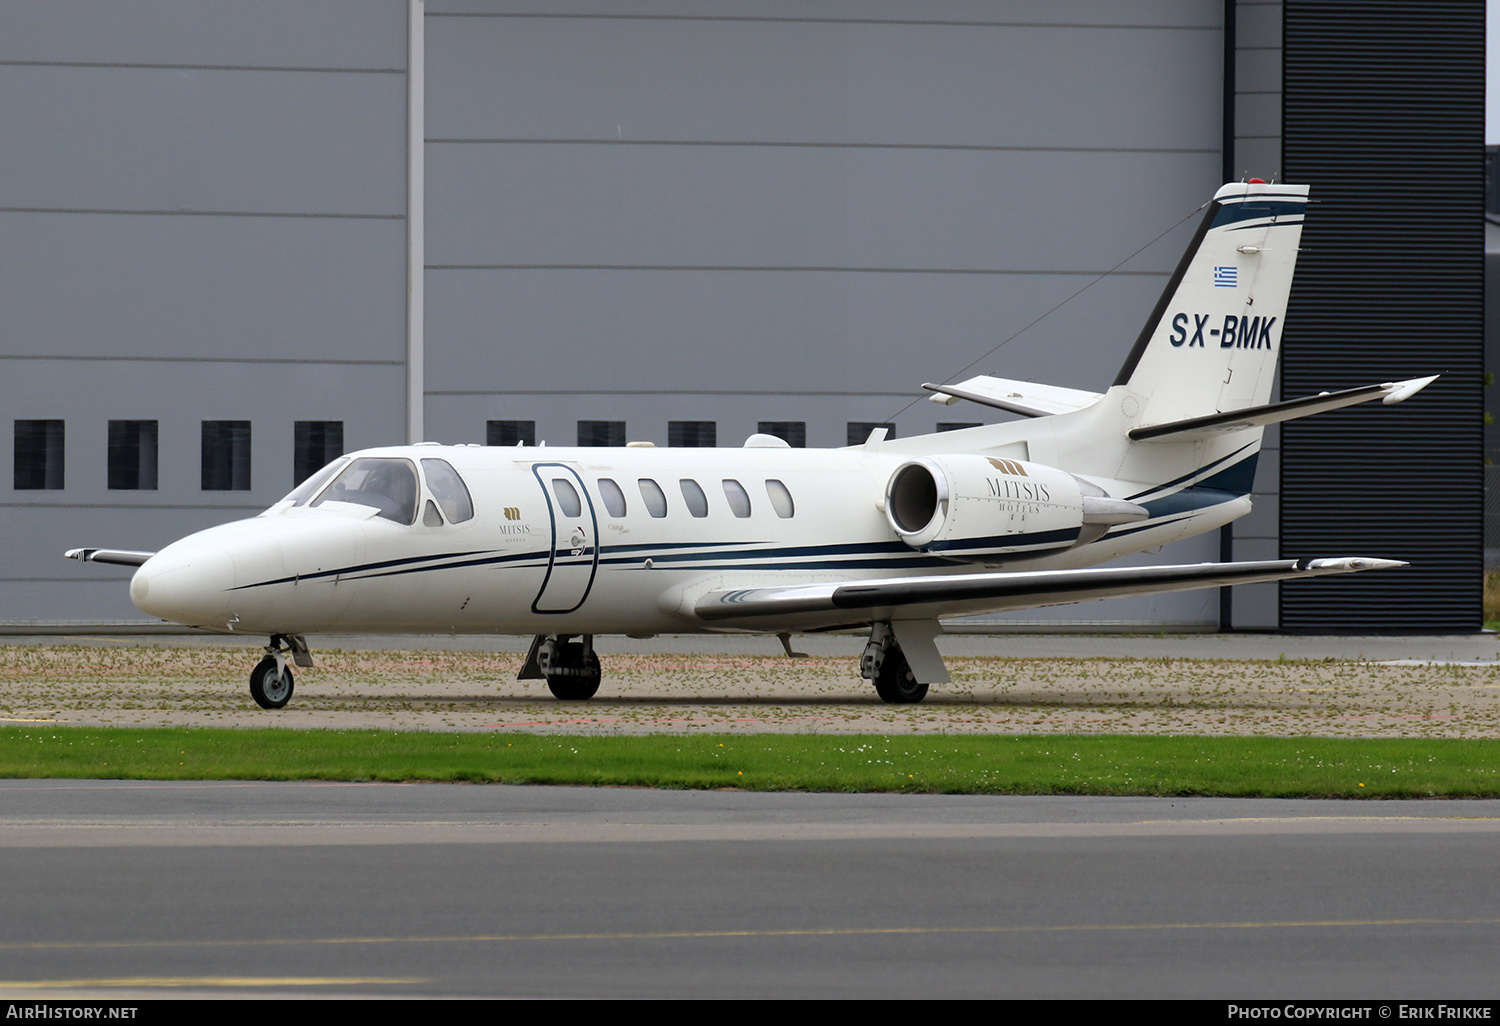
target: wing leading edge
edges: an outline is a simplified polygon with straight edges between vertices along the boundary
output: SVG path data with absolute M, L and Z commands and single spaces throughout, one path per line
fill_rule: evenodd
M 810 628 L 896 619 L 930 619 L 1042 607 L 1098 599 L 1350 573 L 1408 565 L 1403 561 L 1367 558 L 1332 558 L 1326 559 L 1243 562 L 916 577 L 717 591 L 699 597 L 692 608 L 698 617 L 717 626 L 766 629 L 765 620 L 775 618 L 777 624 Z

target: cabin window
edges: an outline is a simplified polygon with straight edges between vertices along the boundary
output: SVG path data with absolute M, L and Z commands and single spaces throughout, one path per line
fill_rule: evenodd
M 726 499 L 735 517 L 742 518 L 748 518 L 751 514 L 751 503 L 749 495 L 739 481 L 731 479 L 724 479 L 722 483 Z
M 449 523 L 462 523 L 472 518 L 474 514 L 471 496 L 460 475 L 447 461 L 439 458 L 423 458 L 421 462 L 430 492 L 441 508 Z
M 557 499 L 559 507 L 565 516 L 569 518 L 576 518 L 582 515 L 582 506 L 580 497 L 570 482 L 565 479 L 555 478 L 552 482 L 553 492 Z
M 784 519 L 794 517 L 795 508 L 792 496 L 789 490 L 782 481 L 774 479 L 766 480 L 766 486 L 769 498 L 777 516 Z
M 201 490 L 226 491 L 247 491 L 251 489 L 251 421 L 202 421 L 201 426 Z
M 790 447 L 801 448 L 806 446 L 806 422 L 758 422 L 758 432 L 780 438 L 787 442 Z
M 282 501 L 291 501 L 294 506 L 299 506 L 306 502 L 342 468 L 346 461 L 341 458 L 335 460 L 308 478 L 286 496 Z
M 63 420 L 15 420 L 14 425 L 14 448 L 13 487 L 17 490 L 54 490 L 64 488 L 64 449 L 65 425 Z
M 348 464 L 328 488 L 321 493 L 309 506 L 316 507 L 328 502 L 343 502 L 374 508 L 380 517 L 401 524 L 412 524 L 416 517 L 418 488 L 415 467 L 406 459 L 365 457 L 354 460 Z
M 696 518 L 702 518 L 708 516 L 708 502 L 707 497 L 700 485 L 692 479 L 680 479 L 680 486 L 685 502 L 691 515 Z
M 653 479 L 639 479 L 638 483 L 641 494 L 649 515 L 654 518 L 664 518 L 667 514 L 667 502 L 665 494 L 658 484 Z
M 158 486 L 158 421 L 112 420 L 108 424 L 108 465 L 107 476 L 108 488 L 112 490 L 156 490 Z
M 295 421 L 294 426 L 294 484 L 301 484 L 344 453 L 343 421 Z
M 627 507 L 625 495 L 619 485 L 612 479 L 605 478 L 598 480 L 598 488 L 606 509 L 610 516 L 617 518 L 622 518 L 626 515 Z

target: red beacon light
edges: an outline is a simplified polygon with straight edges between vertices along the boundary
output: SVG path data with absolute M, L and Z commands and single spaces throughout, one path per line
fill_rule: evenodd
M 1248 178 L 1248 184 L 1266 184 L 1265 180 L 1258 178 Z

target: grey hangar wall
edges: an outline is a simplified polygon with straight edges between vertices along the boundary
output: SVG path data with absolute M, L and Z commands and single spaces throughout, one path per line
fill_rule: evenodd
M 941 421 L 991 421 L 990 410 L 914 403 L 918 385 L 964 368 L 1098 389 L 1108 384 L 1193 229 L 1191 214 L 1225 174 L 1280 172 L 1281 3 L 1180 0 L 1129 3 L 885 2 L 470 2 L 429 0 L 424 9 L 423 217 L 413 221 L 407 198 L 408 4 L 403 0 L 58 2 L 0 4 L 0 361 L 5 419 L 65 422 L 63 488 L 0 494 L 8 541 L 0 560 L 0 623 L 137 622 L 119 569 L 63 563 L 61 550 L 86 543 L 152 550 L 193 529 L 260 510 L 292 488 L 295 422 L 341 421 L 347 450 L 406 438 L 408 228 L 422 227 L 424 437 L 445 442 L 484 442 L 487 421 L 535 421 L 537 438 L 572 445 L 579 420 L 625 421 L 627 437 L 665 444 L 672 421 L 714 421 L 719 445 L 736 445 L 763 421 L 805 422 L 808 445 L 844 445 L 849 422 L 894 422 L 900 435 L 930 431 Z M 1213 592 L 1066 608 L 1021 619 L 1131 625 L 1276 627 L 1280 614 L 1274 585 L 1223 602 Z M 1280 546 L 1279 465 L 1274 444 L 1260 470 L 1258 512 L 1224 538 L 1196 539 L 1147 558 L 1163 562 L 1249 557 Z M 199 473 L 203 421 L 251 423 L 249 490 L 204 491 Z M 158 488 L 108 489 L 109 421 L 159 422 Z M 994 353 L 992 348 L 1118 263 L 1118 270 Z M 15 481 L 9 444 L 0 448 L 0 487 Z

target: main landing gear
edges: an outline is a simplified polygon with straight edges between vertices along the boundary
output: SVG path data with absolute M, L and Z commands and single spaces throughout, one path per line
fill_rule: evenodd
M 891 704 L 913 704 L 921 702 L 928 692 L 928 684 L 918 682 L 889 623 L 873 623 L 870 639 L 862 655 L 860 663 L 861 676 L 872 681 L 881 699 Z
M 265 650 L 267 654 L 256 666 L 250 676 L 250 693 L 255 702 L 264 709 L 281 709 L 290 701 L 294 688 L 294 676 L 287 664 L 287 653 L 291 654 L 293 662 L 300 667 L 313 667 L 313 661 L 305 639 L 301 636 L 285 636 L 273 634 Z
M 600 663 L 593 649 L 593 635 L 583 635 L 580 641 L 570 641 L 571 635 L 536 635 L 517 679 L 545 679 L 549 689 L 558 700 L 577 701 L 591 699 L 599 689 L 601 677 Z

